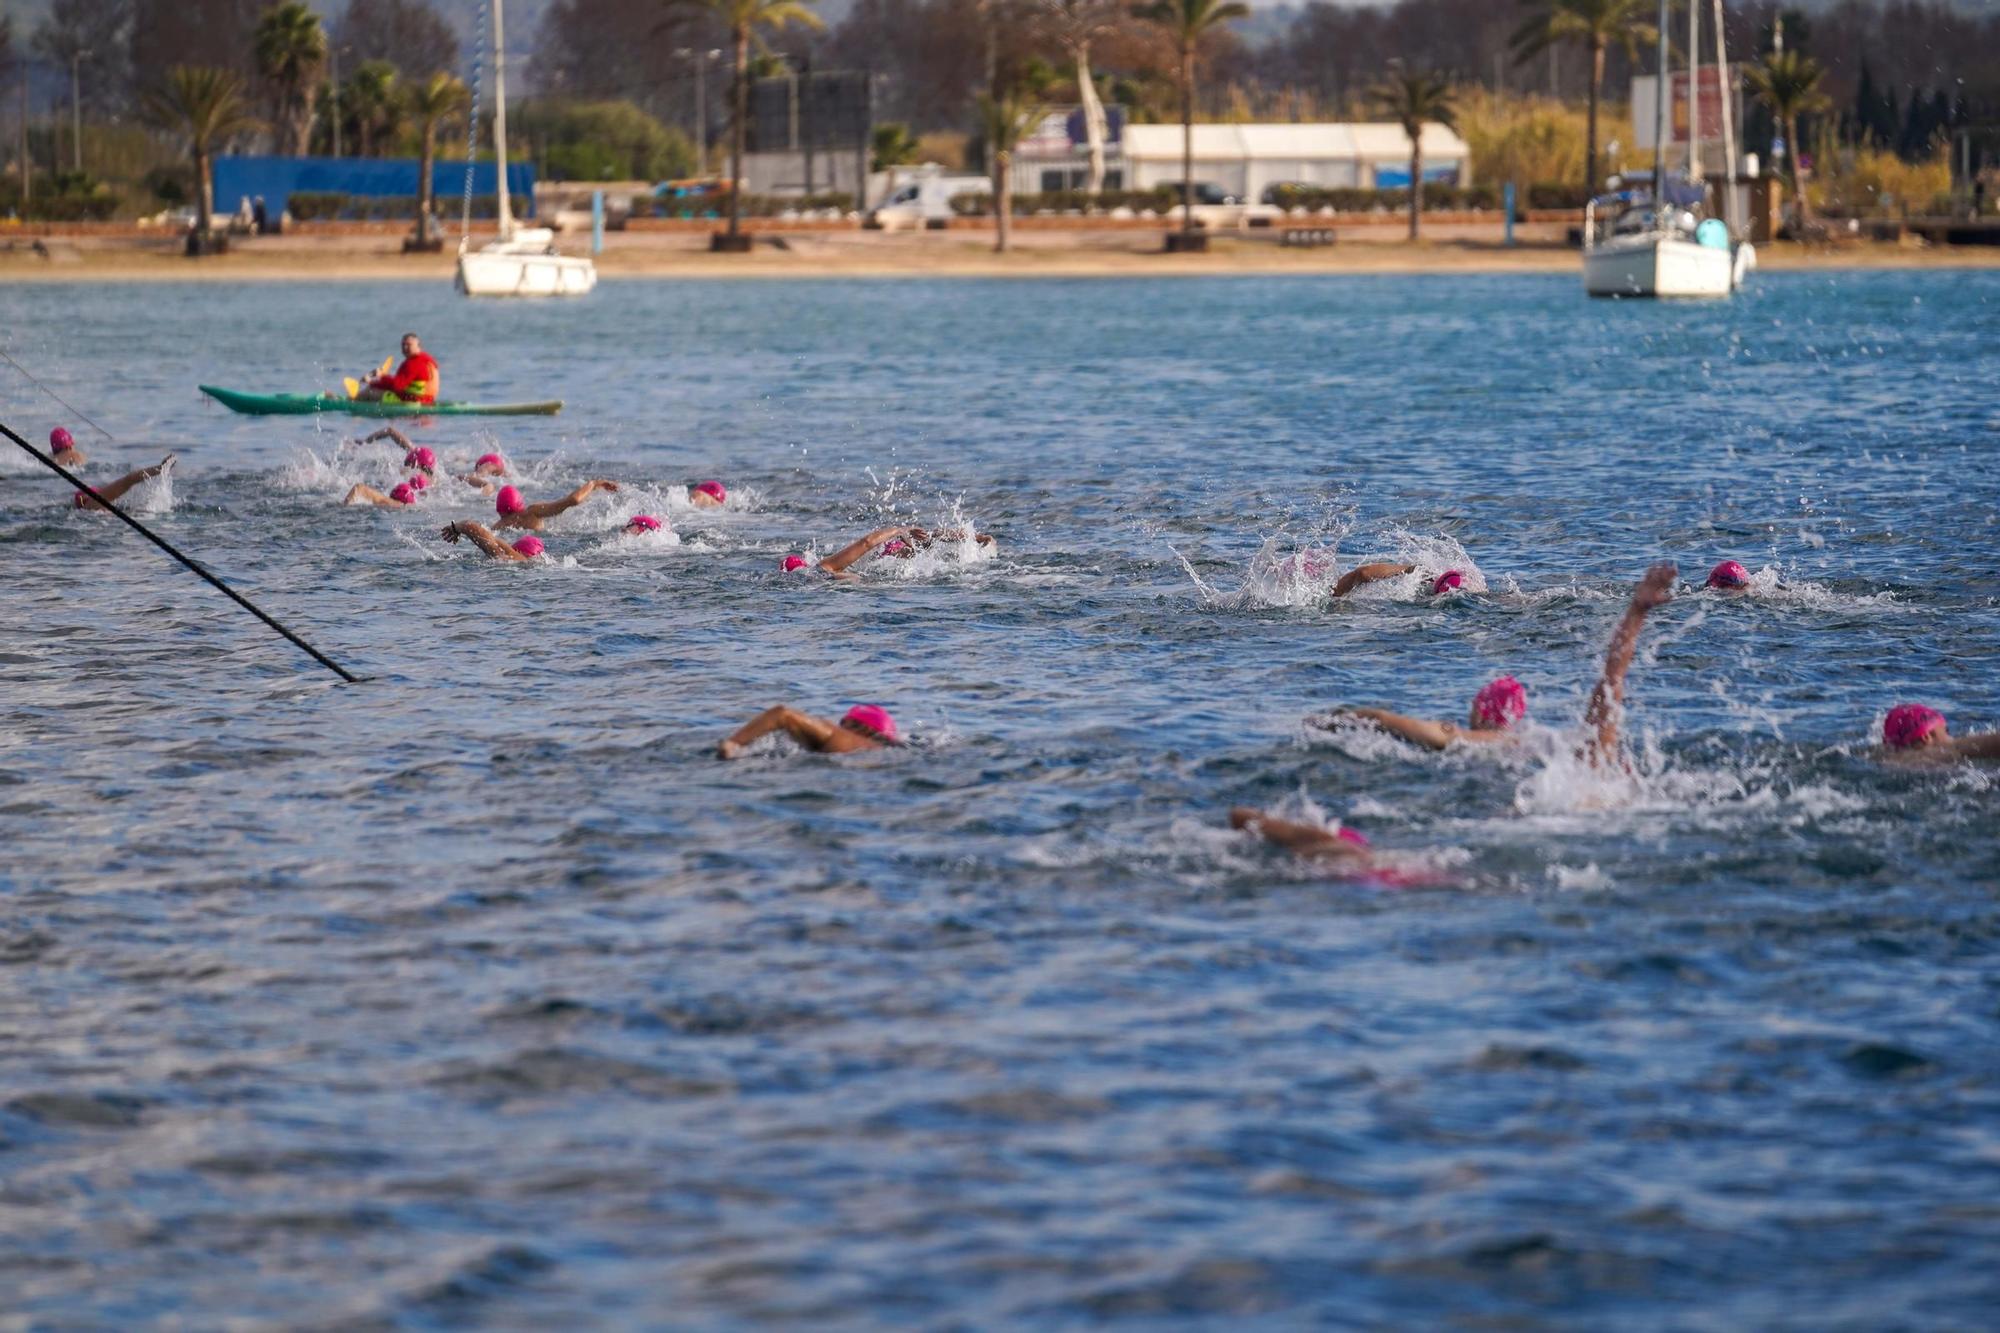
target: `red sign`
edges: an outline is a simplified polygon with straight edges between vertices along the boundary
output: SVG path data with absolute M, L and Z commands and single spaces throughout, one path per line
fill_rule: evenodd
M 1722 137 L 1723 91 L 1725 84 L 1719 71 L 1712 65 L 1705 65 L 1698 72 L 1700 134 L 1704 142 L 1720 142 Z M 1684 70 L 1670 75 L 1671 123 L 1670 142 L 1684 145 L 1688 140 L 1688 73 Z

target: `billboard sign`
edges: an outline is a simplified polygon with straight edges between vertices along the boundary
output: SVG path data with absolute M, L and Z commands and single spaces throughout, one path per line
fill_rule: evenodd
M 1722 119 L 1725 90 L 1734 100 L 1735 123 L 1741 131 L 1740 66 L 1731 64 L 1726 78 L 1712 65 L 1699 69 L 1696 83 L 1699 99 L 1701 143 L 1720 145 L 1722 138 Z M 1652 75 L 1635 76 L 1631 83 L 1631 109 L 1634 132 L 1634 149 L 1649 152 L 1654 148 L 1657 77 Z M 1689 74 L 1683 70 L 1670 73 L 1668 83 L 1669 106 L 1667 144 L 1685 149 L 1688 141 Z

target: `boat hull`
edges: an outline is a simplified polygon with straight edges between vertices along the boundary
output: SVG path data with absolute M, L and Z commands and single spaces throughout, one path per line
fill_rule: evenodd
M 1583 278 L 1588 295 L 1612 297 L 1705 298 L 1728 297 L 1736 283 L 1735 263 L 1729 249 L 1703 245 L 1676 237 L 1650 236 L 1594 247 L 1584 253 Z
M 456 283 L 460 291 L 472 297 L 541 297 L 580 296 L 589 293 L 597 283 L 594 265 L 588 258 L 555 254 L 491 254 L 472 252 L 459 257 Z
M 474 415 L 489 416 L 555 415 L 563 405 L 560 399 L 533 403 L 488 405 L 454 402 L 423 404 L 349 399 L 329 394 L 251 394 L 201 384 L 200 391 L 238 413 L 254 415 L 309 415 L 321 413 L 338 413 L 362 417 L 385 418 Z

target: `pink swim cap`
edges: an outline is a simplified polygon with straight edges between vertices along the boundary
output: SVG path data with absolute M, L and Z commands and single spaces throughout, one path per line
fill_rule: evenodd
M 400 504 L 407 505 L 415 503 L 416 493 L 408 482 L 397 485 L 390 493 L 389 498 Z
M 1946 728 L 1946 719 L 1940 712 L 1919 704 L 1901 704 L 1890 709 L 1883 722 L 1883 739 L 1890 748 L 1911 748 L 1922 744 L 1929 732 Z
M 852 706 L 843 719 L 843 725 L 854 724 L 885 740 L 895 741 L 898 735 L 895 722 L 889 713 L 878 705 L 864 705 Z
M 901 539 L 895 539 L 886 544 L 882 549 L 882 554 L 893 556 L 909 553 L 913 550 L 908 543 Z
M 545 549 L 544 543 L 537 537 L 530 535 L 524 537 L 513 543 L 512 549 L 524 556 L 531 557 L 543 556 Z
M 428 479 L 421 474 L 411 475 L 406 484 L 414 491 L 422 491 L 428 488 Z
M 426 471 L 434 471 L 436 464 L 436 455 L 429 446 L 419 446 L 407 451 L 403 464 L 404 467 L 419 467 Z
M 518 488 L 512 485 L 501 488 L 496 497 L 496 511 L 503 518 L 524 511 L 527 506 Z
M 475 470 L 490 465 L 504 472 L 506 467 L 504 459 L 498 453 L 488 453 L 480 456 L 475 463 Z
M 693 491 L 708 495 L 719 503 L 726 502 L 727 492 L 723 484 L 714 480 L 706 480 L 693 487 Z
M 660 520 L 650 515 L 638 514 L 627 520 L 625 527 L 629 530 L 635 528 L 648 532 L 657 531 L 662 527 Z
M 800 554 L 788 554 L 783 560 L 782 565 L 784 572 L 791 572 L 806 568 L 809 562 Z
M 1370 847 L 1369 840 L 1357 830 L 1342 825 L 1337 831 L 1336 836 L 1342 840 L 1363 849 Z
M 1724 560 L 1716 565 L 1709 573 L 1706 580 L 1706 586 L 1713 588 L 1734 588 L 1747 586 L 1750 581 L 1750 575 L 1743 565 L 1734 560 Z
M 58 427 L 51 431 L 49 439 L 52 450 L 58 453 L 70 450 L 75 447 L 74 438 L 66 428 Z
M 1460 588 L 1463 583 L 1463 576 L 1460 571 L 1453 569 L 1445 572 L 1436 577 L 1431 587 L 1430 591 L 1433 596 L 1441 595 L 1446 592 Z
M 1480 690 L 1473 701 L 1471 713 L 1476 726 L 1497 730 L 1504 729 L 1525 715 L 1528 706 L 1525 688 L 1510 675 L 1498 678 L 1490 682 Z

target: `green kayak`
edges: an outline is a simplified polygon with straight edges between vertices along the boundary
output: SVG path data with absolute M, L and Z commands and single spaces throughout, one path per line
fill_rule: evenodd
M 200 390 L 237 413 L 257 415 L 306 415 L 318 413 L 343 413 L 364 417 L 387 418 L 470 415 L 501 416 L 555 415 L 564 404 L 559 400 L 530 403 L 485 405 L 459 402 L 441 402 L 428 405 L 381 401 L 361 401 L 330 394 L 252 394 L 201 384 Z

